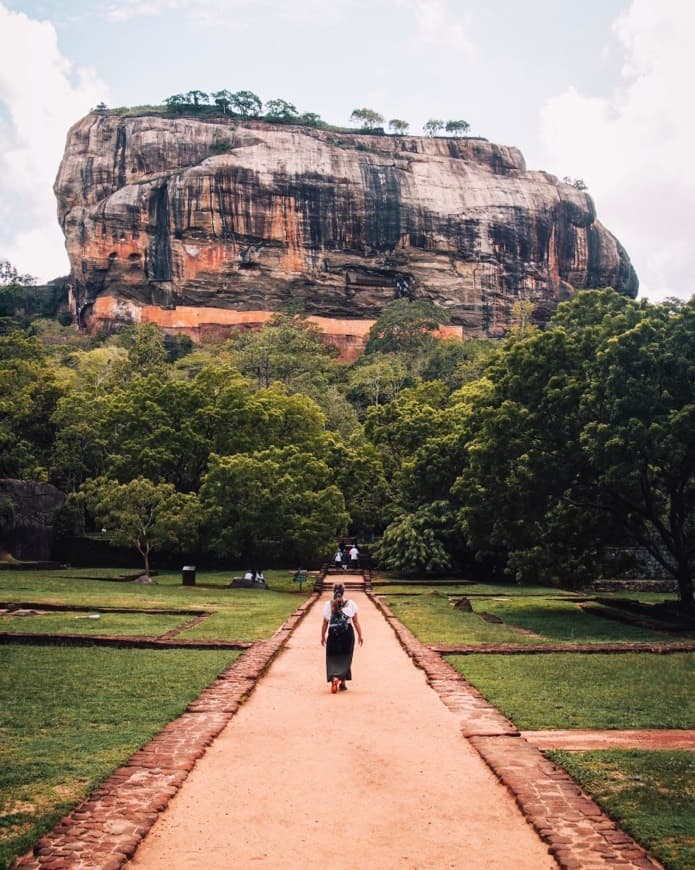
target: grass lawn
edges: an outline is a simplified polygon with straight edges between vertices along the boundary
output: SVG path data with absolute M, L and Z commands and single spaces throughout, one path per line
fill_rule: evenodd
M 6 615 L 0 616 L 0 631 L 15 634 L 64 634 L 130 636 L 154 638 L 183 625 L 191 617 L 183 616 L 143 614 L 106 613 L 65 611 L 61 612 L 48 612 L 35 616 L 18 616 Z
M 678 653 L 663 655 L 643 653 L 603 654 L 581 654 L 563 653 L 546 655 L 477 655 L 448 657 L 452 664 L 495 706 L 523 730 L 583 728 L 604 729 L 695 728 L 695 693 L 691 690 L 695 669 L 695 653 Z
M 585 728 L 695 728 L 695 695 L 692 691 L 695 653 L 653 654 L 649 653 L 587 654 L 559 654 L 483 655 L 449 656 L 449 660 L 484 696 L 522 729 Z M 693 634 L 683 636 L 636 627 L 582 612 L 578 604 L 588 596 L 536 588 L 480 585 L 424 587 L 392 584 L 375 590 L 396 614 L 425 644 L 547 643 L 582 643 L 693 640 Z M 602 751 L 589 753 L 549 752 L 549 756 L 565 769 L 629 832 L 671 870 L 695 868 L 695 753 Z M 674 598 L 663 593 L 600 594 L 604 598 L 633 598 L 651 604 Z M 451 608 L 448 597 L 469 597 L 475 612 L 471 614 Z M 504 624 L 487 624 L 479 615 L 482 611 L 501 617 Z M 512 631 L 512 626 L 536 633 L 536 638 Z
M 155 577 L 156 585 L 142 585 L 129 582 L 114 582 L 107 579 L 117 577 L 123 572 L 100 569 L 67 569 L 58 571 L 0 571 L 0 601 L 37 604 L 74 605 L 86 608 L 83 614 L 90 613 L 89 607 L 167 610 L 205 610 L 213 614 L 197 626 L 178 635 L 183 638 L 253 641 L 271 635 L 311 592 L 311 584 L 305 584 L 301 593 L 292 581 L 292 571 L 265 571 L 268 589 L 229 588 L 232 572 L 198 572 L 196 586 L 183 587 L 180 572 L 163 573 Z M 99 620 L 75 619 L 75 613 L 69 613 L 35 617 L 0 616 L 0 630 L 14 633 L 49 632 L 48 625 L 63 626 L 64 633 L 135 634 L 158 636 L 187 622 L 191 617 L 183 613 L 179 616 L 168 614 L 102 614 Z M 106 627 L 113 626 L 113 633 Z
M 546 590 L 541 594 L 537 589 L 523 596 L 519 587 L 488 587 L 476 586 L 468 588 L 384 587 L 376 590 L 400 620 L 426 644 L 464 644 L 515 643 L 519 644 L 663 641 L 675 640 L 677 636 L 629 625 L 584 612 L 578 605 L 587 597 Z M 468 613 L 453 608 L 448 598 L 469 597 L 474 613 Z M 480 616 L 484 612 L 503 619 L 502 624 L 488 623 Z M 514 628 L 532 632 L 535 636 L 517 632 Z
M 37 838 L 165 725 L 184 711 L 186 705 L 239 655 L 230 651 L 154 650 L 17 646 L 0 646 L 0 859 L 0 869 L 5 867 L 13 857 L 27 850 Z
M 0 646 L 0 870 L 10 863 L 124 761 L 176 716 L 238 656 L 237 652 L 175 649 L 145 650 L 119 648 L 15 645 Z M 184 611 L 201 610 L 213 614 L 193 628 L 178 637 L 249 641 L 271 636 L 311 592 L 311 582 L 300 593 L 289 571 L 265 571 L 269 590 L 228 588 L 234 572 L 198 572 L 196 586 L 183 587 L 179 571 L 157 575 L 155 586 L 109 581 L 124 572 L 99 569 L 69 569 L 57 571 L 0 571 L 0 602 L 79 606 L 80 611 L 55 611 L 36 616 L 0 615 L 0 632 L 133 635 L 156 636 L 185 625 L 192 617 Z M 101 607 L 171 611 L 175 613 L 100 613 L 99 619 L 85 618 Z
M 646 751 L 618 751 L 613 750 L 576 753 L 558 752 L 548 753 L 552 760 L 567 770 L 627 832 L 631 834 L 670 870 L 691 870 L 695 865 L 695 754 L 686 752 Z

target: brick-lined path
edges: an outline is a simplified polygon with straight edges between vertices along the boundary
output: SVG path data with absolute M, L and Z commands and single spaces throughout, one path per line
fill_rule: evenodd
M 576 870 L 599 868 L 647 868 L 662 867 L 644 849 L 625 833 L 585 794 L 568 774 L 545 758 L 539 749 L 527 740 L 450 665 L 433 649 L 424 645 L 402 624 L 381 600 L 373 598 L 387 618 L 404 648 L 426 675 L 428 682 L 439 694 L 443 702 L 461 718 L 461 730 L 491 769 L 512 793 L 524 814 L 539 834 L 550 846 L 550 850 L 561 867 Z
M 320 642 L 321 608 L 317 605 L 264 676 L 259 687 L 192 772 L 184 787 L 161 815 L 131 861 L 133 870 L 251 867 L 322 869 L 327 867 L 482 868 L 489 870 L 549 870 L 558 866 L 508 793 L 461 735 L 457 721 L 428 687 L 423 672 L 412 667 L 386 621 L 361 592 L 348 592 L 358 603 L 366 643 L 356 651 L 348 693 L 330 694 L 326 680 L 324 655 Z
M 310 599 L 271 640 L 253 645 L 175 721 L 110 777 L 92 795 L 37 844 L 35 851 L 17 863 L 20 868 L 119 868 L 131 856 L 201 756 L 225 728 L 315 599 Z M 383 605 L 379 605 L 405 650 L 420 668 L 447 708 L 459 718 L 461 733 L 515 798 L 519 807 L 548 846 L 561 868 L 660 867 L 636 843 L 618 829 L 561 769 L 556 768 L 495 709 L 488 704 L 441 656 L 419 642 Z M 523 866 L 516 861 L 508 864 L 469 859 L 465 867 Z M 482 794 L 475 792 L 481 813 L 490 811 Z M 467 822 L 461 822 L 463 838 L 470 836 Z M 138 864 L 144 867 L 172 866 L 169 862 L 162 864 Z M 462 792 L 464 811 L 471 797 Z M 401 678 L 386 674 L 386 684 Z M 377 816 L 388 810 L 380 803 Z M 393 733 L 392 740 L 401 740 L 404 735 Z M 451 824 L 459 818 L 455 807 Z M 407 834 L 402 849 L 407 852 Z M 551 866 L 539 861 L 535 866 Z
M 33 851 L 16 862 L 15 867 L 48 870 L 79 870 L 118 870 L 133 853 L 161 812 L 179 789 L 197 761 L 234 716 L 243 700 L 253 691 L 258 680 L 284 645 L 290 634 L 314 602 L 316 597 L 312 595 L 285 623 L 271 639 L 253 644 L 207 689 L 188 706 L 186 713 L 168 725 L 151 741 L 99 786 L 90 797 L 74 810 L 36 844 Z

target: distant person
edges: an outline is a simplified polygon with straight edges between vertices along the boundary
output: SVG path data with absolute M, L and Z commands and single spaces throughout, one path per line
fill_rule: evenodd
M 262 571 L 256 571 L 254 577 L 254 583 L 260 586 L 264 586 L 266 585 L 263 573 Z
M 243 580 L 253 582 L 254 580 L 254 572 L 251 570 L 247 570 L 244 575 Z
M 358 608 L 353 600 L 344 598 L 345 591 L 344 584 L 334 584 L 332 600 L 326 602 L 323 609 L 323 618 L 321 632 L 321 643 L 326 649 L 326 666 L 327 680 L 331 685 L 331 693 L 348 690 L 345 682 L 352 679 L 351 667 L 354 650 L 356 629 L 360 647 L 363 643 L 363 637 L 358 618 Z
M 335 553 L 334 558 L 334 562 L 336 567 L 341 568 L 343 559 L 343 552 L 339 546 Z
M 344 544 L 341 544 L 341 551 L 342 567 L 347 568 L 349 560 L 349 556 L 347 548 Z
M 359 551 L 356 545 L 354 543 L 349 551 L 350 561 L 351 567 L 359 567 Z

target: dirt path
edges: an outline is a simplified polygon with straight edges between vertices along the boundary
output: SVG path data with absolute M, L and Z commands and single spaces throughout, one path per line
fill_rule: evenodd
M 320 601 L 302 622 L 251 697 L 202 758 L 141 845 L 128 866 L 150 870 L 202 867 L 341 868 L 364 866 L 383 868 L 507 868 L 540 870 L 557 866 L 510 796 L 460 734 L 459 722 L 426 684 L 423 673 L 413 666 L 384 619 L 364 594 L 356 593 L 366 644 L 355 653 L 350 691 L 331 696 L 326 683 L 320 636 Z
M 644 729 L 640 730 L 600 730 L 575 729 L 571 730 L 554 730 L 522 731 L 521 735 L 530 743 L 543 751 L 553 749 L 572 751 L 603 750 L 607 749 L 674 750 L 695 751 L 695 730 Z

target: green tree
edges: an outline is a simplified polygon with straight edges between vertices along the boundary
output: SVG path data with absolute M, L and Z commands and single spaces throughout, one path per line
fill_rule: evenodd
M 51 420 L 56 430 L 51 452 L 50 465 L 50 476 L 53 483 L 68 493 L 77 492 L 85 481 L 91 477 L 95 478 L 106 472 L 111 438 L 108 428 L 109 413 L 114 394 L 91 394 L 71 389 L 59 399 Z
M 446 132 L 457 138 L 466 134 L 470 128 L 470 124 L 464 120 L 449 120 L 446 124 L 445 128 Z
M 281 121 L 298 120 L 299 114 L 294 105 L 282 99 L 273 99 L 265 102 L 264 110 L 266 119 L 271 120 L 283 120 Z
M 408 131 L 409 127 L 409 122 L 399 119 L 392 119 L 388 121 L 389 125 L 389 129 L 396 135 L 406 135 Z
M 35 278 L 28 274 L 21 275 L 14 266 L 7 260 L 0 260 L 0 333 L 27 326 L 31 320 L 31 316 L 41 312 L 42 305 L 41 292 L 36 286 L 37 282 Z
M 681 608 L 692 613 L 695 548 L 695 405 L 692 392 L 695 352 L 695 302 L 676 309 L 639 304 L 608 290 L 581 292 L 572 303 L 563 303 L 545 332 L 509 341 L 487 370 L 490 388 L 467 408 L 468 459 L 453 490 L 460 499 L 462 529 L 480 551 L 494 546 L 508 549 L 510 568 L 522 579 L 532 577 L 562 584 L 587 582 L 595 576 L 604 544 L 625 533 L 646 548 L 678 582 Z
M 200 495 L 205 511 L 205 523 L 212 549 L 220 555 L 244 558 L 256 565 L 269 558 L 283 557 L 301 561 L 324 554 L 347 525 L 344 500 L 338 488 L 330 482 L 330 471 L 326 463 L 293 447 L 273 449 L 251 455 L 213 456 Z
M 319 114 L 308 112 L 303 112 L 298 119 L 301 124 L 313 127 L 317 127 L 326 126 Z
M 247 90 L 241 90 L 231 94 L 230 99 L 230 103 L 234 112 L 244 117 L 254 118 L 260 116 L 262 107 L 262 102 L 258 96 L 252 92 Z
M 186 549 L 194 547 L 197 543 L 200 523 L 200 513 L 197 496 L 190 494 L 177 493 L 173 485 L 165 483 L 156 484 L 140 476 L 124 484 L 103 477 L 85 482 L 83 488 L 88 508 L 98 524 L 106 527 L 112 545 L 125 546 L 136 549 L 143 559 L 145 575 L 150 576 L 150 556 L 153 550 L 168 548 Z
M 375 556 L 379 564 L 385 569 L 405 574 L 426 575 L 440 574 L 451 567 L 451 559 L 443 543 L 437 535 L 439 525 L 446 524 L 436 514 L 441 505 L 435 504 L 424 507 L 414 514 L 404 514 L 393 521 L 385 531 L 383 537 L 375 551 Z
M 229 90 L 223 89 L 212 93 L 212 97 L 216 105 L 222 110 L 223 114 L 227 112 L 232 102 L 232 94 Z
M 526 335 L 538 328 L 533 318 L 535 307 L 534 303 L 530 300 L 526 299 L 517 299 L 512 306 L 511 312 L 514 323 L 513 332 L 522 336 Z
M 382 126 L 384 121 L 384 117 L 376 111 L 366 108 L 354 109 L 350 117 L 351 122 L 361 124 L 362 129 L 370 131 L 378 128 Z
M 331 363 L 337 352 L 335 348 L 326 346 L 317 327 L 302 317 L 279 313 L 274 315 L 259 331 L 240 333 L 231 340 L 230 345 L 234 352 L 237 364 L 241 372 L 255 380 L 258 387 L 268 387 L 275 381 L 279 381 L 289 387 L 296 388 L 310 380 L 326 379 Z
M 347 396 L 363 415 L 371 405 L 377 406 L 390 402 L 403 389 L 412 382 L 406 365 L 401 355 L 396 353 L 383 353 L 376 351 L 362 357 L 348 372 L 348 381 Z
M 167 355 L 162 331 L 154 324 L 146 323 L 127 328 L 121 335 L 121 341 L 127 352 L 127 371 L 133 375 L 144 376 L 152 374 L 162 377 L 168 376 Z
M 181 112 L 186 107 L 190 105 L 191 101 L 190 97 L 182 93 L 175 94 L 168 97 L 163 100 L 164 104 L 170 109 Z
M 0 477 L 45 480 L 55 431 L 51 419 L 62 390 L 56 380 L 53 368 L 39 340 L 34 337 L 27 338 L 18 330 L 0 336 Z
M 364 541 L 375 533 L 380 533 L 393 518 L 394 511 L 392 487 L 386 477 L 381 455 L 377 447 L 355 433 L 349 443 L 335 442 L 331 447 L 327 462 L 332 470 L 334 482 L 338 487 L 344 498 L 349 519 L 349 531 Z
M 209 104 L 210 100 L 210 97 L 208 93 L 197 89 L 188 90 L 185 95 L 188 99 L 189 103 L 195 106 L 196 108 L 202 105 Z
M 404 459 L 422 444 L 424 440 L 438 433 L 442 426 L 441 416 L 446 397 L 446 390 L 443 384 L 436 382 L 427 382 L 404 390 L 388 405 L 370 408 L 365 425 L 365 433 L 373 444 L 388 445 L 389 452 Z
M 492 353 L 496 345 L 491 339 L 476 339 L 470 338 L 463 340 L 454 337 L 437 340 L 425 347 L 418 361 L 417 372 L 424 381 L 440 381 L 446 384 L 449 390 L 453 391 L 458 389 L 468 382 L 476 380 L 482 376 L 486 361 Z
M 438 135 L 444 127 L 444 121 L 437 119 L 429 119 L 423 126 L 423 131 L 427 137 L 434 137 Z
M 365 350 L 368 355 L 375 352 L 393 352 L 414 353 L 430 340 L 433 333 L 450 320 L 450 316 L 447 311 L 429 300 L 423 299 L 410 300 L 404 297 L 391 302 L 383 308 L 379 317 L 370 330 Z

